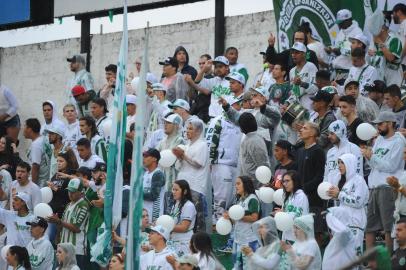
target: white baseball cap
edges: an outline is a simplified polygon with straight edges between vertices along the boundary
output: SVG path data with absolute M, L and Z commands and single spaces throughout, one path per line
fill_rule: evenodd
M 49 125 L 51 126 L 46 127 L 45 131 L 49 133 L 53 133 L 57 134 L 63 138 L 64 138 L 65 130 L 65 129 L 62 125 L 54 124 Z
M 265 87 L 261 86 L 256 88 L 251 88 L 251 90 L 256 92 L 267 98 L 269 97 L 269 93 L 267 89 Z
M 134 95 L 128 94 L 130 95 L 126 95 L 126 104 L 132 104 L 136 105 L 136 101 L 137 97 Z
M 226 80 L 230 80 L 231 79 L 235 80 L 239 82 L 243 85 L 245 85 L 245 78 L 241 73 L 237 72 L 233 72 L 231 73 L 225 77 Z
M 227 66 L 229 66 L 229 60 L 224 56 L 217 56 L 213 61 L 214 64 L 219 63 L 221 63 Z
M 172 104 L 171 104 L 167 106 L 171 109 L 175 109 L 173 108 L 178 107 L 185 109 L 186 111 L 190 111 L 190 106 L 188 102 L 182 99 L 178 99 Z
M 158 80 L 156 76 L 152 73 L 148 72 L 146 76 L 146 82 L 153 84 L 158 82 Z
M 348 19 L 352 18 L 352 12 L 350 10 L 346 9 L 342 9 L 337 12 L 336 20 L 336 24 L 339 24 Z
M 291 48 L 293 50 L 294 50 L 306 53 L 307 52 L 307 48 L 306 47 L 303 43 L 299 42 L 295 42 Z
M 228 104 L 231 106 L 239 102 L 240 102 L 240 100 L 233 96 L 229 95 L 225 97 L 224 97 Z
M 167 240 L 169 240 L 170 235 L 170 231 L 166 228 L 160 225 L 159 225 L 149 228 L 146 229 L 146 232 L 150 233 L 152 231 L 157 233 L 164 237 Z
M 152 84 L 152 91 L 162 91 L 167 92 L 167 87 L 165 86 L 161 83 L 156 83 Z
M 29 209 L 30 203 L 30 195 L 24 192 L 18 192 L 15 194 L 15 198 L 16 197 L 20 199 L 25 202 L 26 205 L 29 210 L 31 209 Z
M 175 114 L 171 114 L 163 119 L 165 120 L 163 121 L 178 125 L 179 126 L 183 125 L 182 124 L 182 119 L 178 114 L 174 113 Z
M 370 43 L 368 38 L 362 33 L 358 33 L 358 34 L 353 35 L 355 36 L 350 36 L 349 38 L 350 40 L 353 39 L 360 41 L 362 43 L 368 48 Z

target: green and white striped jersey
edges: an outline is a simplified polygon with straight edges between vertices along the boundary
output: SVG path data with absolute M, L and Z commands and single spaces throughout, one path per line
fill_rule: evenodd
M 89 206 L 87 202 L 82 198 L 76 202 L 70 202 L 67 206 L 62 217 L 62 221 L 75 225 L 76 227 L 80 229 L 80 233 L 75 233 L 71 231 L 64 227 L 61 232 L 61 243 L 65 243 L 67 242 L 71 243 L 75 246 L 76 250 L 76 255 L 86 255 L 86 231 L 89 215 Z

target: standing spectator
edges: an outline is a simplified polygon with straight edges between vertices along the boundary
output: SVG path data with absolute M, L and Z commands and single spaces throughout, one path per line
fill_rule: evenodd
M 290 81 L 292 94 L 293 94 L 299 99 L 301 104 L 308 110 L 310 111 L 312 110 L 310 96 L 317 92 L 317 86 L 313 83 L 315 83 L 315 79 L 317 68 L 313 63 L 307 61 L 306 57 L 307 49 L 303 43 L 299 42 L 295 42 L 291 49 L 291 53 L 292 59 L 295 65 L 289 72 Z
M 86 230 L 89 213 L 89 206 L 87 201 L 83 198 L 82 194 L 83 186 L 80 179 L 75 178 L 70 180 L 67 188 L 69 193 L 70 203 L 66 207 L 62 218 L 59 218 L 58 215 L 54 214 L 48 218 L 48 222 L 55 223 L 62 227 L 61 234 L 61 243 L 71 243 L 75 248 L 75 253 L 79 268 L 82 269 L 87 269 L 86 239 L 87 230 Z
M 181 123 L 183 123 L 183 126 L 181 132 L 183 138 L 187 143 L 189 140 L 187 137 L 187 129 L 191 121 L 195 121 L 200 119 L 196 116 L 190 114 L 190 107 L 187 101 L 181 99 L 177 99 L 174 103 L 169 105 L 168 107 L 173 110 L 174 113 L 179 115 L 182 119 Z
M 326 159 L 324 150 L 317 143 L 317 139 L 320 135 L 319 127 L 313 123 L 307 122 L 301 127 L 299 136 L 304 143 L 304 146 L 297 150 L 297 156 L 296 160 L 298 164 L 298 173 L 301 179 L 303 190 L 307 196 L 309 201 L 309 212 L 315 214 L 315 231 L 317 234 L 317 241 L 321 244 L 321 237 L 323 232 L 325 232 L 325 221 L 321 218 L 321 213 L 323 209 L 323 202 L 317 194 L 318 185 L 323 181 L 324 170 L 324 166 Z
M 158 217 L 163 214 L 164 206 L 165 180 L 165 176 L 163 172 L 158 167 L 158 163 L 161 157 L 159 150 L 153 149 L 149 149 L 143 153 L 143 165 L 145 169 L 143 176 L 143 188 L 144 208 L 147 209 L 148 213 L 151 218 L 149 223 L 154 223 Z
M 406 127 L 406 106 L 403 102 L 401 98 L 401 91 L 398 85 L 392 84 L 387 87 L 384 91 L 384 102 L 394 113 L 396 117 L 396 125 L 395 130 L 401 129 L 405 129 Z
M 75 96 L 73 93 L 69 92 L 76 86 L 82 86 L 85 91 L 86 92 L 90 91 L 93 92 L 92 95 L 95 95 L 93 82 L 94 83 L 92 75 L 84 68 L 86 67 L 85 58 L 81 55 L 74 55 L 73 57 L 69 58 L 67 58 L 67 60 L 70 64 L 70 70 L 75 73 L 73 77 L 68 84 L 68 98 L 65 103 L 71 103 L 75 104 L 75 100 L 72 98 L 72 94 L 73 94 L 73 98 Z
M 7 252 L 6 259 L 8 264 L 15 270 L 21 269 L 22 270 L 29 270 L 33 269 L 31 267 L 29 255 L 26 248 L 25 247 L 17 246 L 10 246 Z
M 49 100 L 46 101 L 42 103 L 42 110 L 45 122 L 41 127 L 41 132 L 40 130 L 41 135 L 46 136 L 46 132 L 51 126 L 55 127 L 56 126 L 64 130 L 65 128 L 65 124 L 58 118 L 58 114 L 56 105 L 53 101 Z
M 240 146 L 238 165 L 239 171 L 239 175 L 244 175 L 248 176 L 252 179 L 256 179 L 255 174 L 256 169 L 260 166 L 265 166 L 270 167 L 270 163 L 267 148 L 265 142 L 261 136 L 257 132 L 258 128 L 257 123 L 254 116 L 251 113 L 245 112 L 239 116 L 238 123 L 242 133 L 246 134 L 245 135 Z M 255 181 L 254 186 L 259 187 L 260 183 L 257 181 Z
M 190 74 L 193 80 L 196 78 L 197 74 L 197 72 L 195 68 L 189 65 L 189 55 L 185 48 L 182 46 L 178 46 L 175 50 L 175 52 L 173 56 L 177 61 L 179 65 L 178 69 L 180 73 L 185 74 Z
M 224 78 L 229 81 L 230 92 L 231 91 L 232 92 L 234 97 L 238 99 L 242 99 L 243 93 L 244 95 L 245 80 L 244 76 L 241 74 L 237 72 L 233 72 L 231 73 Z
M 57 245 L 56 256 L 56 258 L 58 262 L 58 266 L 55 270 L 62 270 L 66 269 L 73 270 L 80 270 L 82 269 L 78 267 L 75 252 L 75 246 L 70 243 L 61 243 Z
M 90 141 L 92 153 L 97 155 L 101 158 L 106 162 L 107 160 L 107 148 L 105 140 L 99 135 L 98 136 L 96 125 L 94 120 L 90 117 L 83 117 L 79 119 L 79 124 L 82 135 L 85 136 Z
M 93 91 L 87 91 L 84 87 L 80 85 L 75 85 L 71 90 L 72 95 L 74 98 L 74 100 L 72 104 L 75 104 L 78 109 L 79 115 L 81 117 L 87 116 L 91 116 L 91 112 L 90 107 L 91 103 L 96 97 L 95 92 Z
M 212 61 L 208 61 L 199 71 L 195 81 L 198 85 L 197 90 L 207 95 L 211 95 L 211 99 L 209 109 L 209 117 L 215 117 L 221 114 L 222 112 L 221 106 L 218 103 L 219 98 L 224 96 L 231 95 L 230 85 L 228 80 L 226 80 L 226 76 L 230 73 L 229 61 L 226 57 L 222 56 L 218 56 Z M 215 78 L 204 78 L 203 75 L 212 69 L 212 64 L 214 64 L 214 70 Z
M 178 180 L 174 182 L 172 189 L 172 193 L 174 201 L 174 205 L 170 208 L 170 215 L 174 218 L 176 225 L 172 231 L 170 239 L 173 243 L 173 247 L 179 257 L 189 253 L 189 246 L 190 240 L 193 234 L 193 229 L 196 223 L 197 214 L 195 206 L 192 201 L 192 192 L 187 181 L 183 180 Z
M 158 269 L 163 270 L 173 270 L 171 264 L 167 262 L 167 256 L 174 255 L 172 250 L 167 247 L 167 241 L 169 241 L 170 235 L 170 231 L 166 228 L 159 225 L 148 229 L 149 233 L 149 242 L 153 249 L 145 254 L 140 256 L 140 270 Z
M 275 168 L 273 179 L 271 185 L 273 189 L 279 189 L 283 187 L 282 176 L 288 171 L 293 170 L 297 170 L 297 163 L 293 159 L 293 153 L 292 155 L 293 148 L 292 144 L 288 141 L 284 140 L 278 140 L 274 147 L 273 154 L 277 162 L 278 162 Z
M 248 82 L 249 77 L 247 67 L 246 69 L 245 65 L 237 62 L 238 60 L 238 55 L 239 53 L 237 48 L 235 47 L 228 47 L 225 52 L 225 56 L 228 60 L 229 61 L 229 65 L 230 73 L 235 72 L 237 72 L 243 75 L 245 79 L 245 82 Z
M 35 218 L 30 212 L 30 210 L 28 206 L 30 201 L 30 196 L 24 192 L 20 192 L 14 195 L 12 202 L 14 211 L 0 208 L 0 224 L 4 225 L 6 229 L 7 243 L 9 245 L 15 245 L 23 247 L 27 246 L 32 239 L 30 232 L 30 226 L 25 223 L 31 221 Z
M 363 88 L 368 92 L 368 97 L 376 103 L 380 111 L 390 110 L 390 108 L 385 104 L 384 99 L 384 92 L 386 88 L 387 88 L 385 83 L 383 81 L 379 80 L 375 80 L 372 85 L 367 85 Z
M 391 259 L 392 261 L 392 270 L 400 270 L 404 269 L 405 264 L 406 252 L 406 218 L 401 218 L 396 224 L 395 231 L 396 229 L 396 240 L 399 245 L 399 246 L 394 252 Z
M 235 221 L 234 228 L 233 258 L 234 269 L 246 269 L 248 257 L 242 252 L 242 247 L 248 246 L 255 252 L 259 245 L 258 241 L 251 225 L 258 220 L 260 215 L 260 204 L 259 200 L 255 194 L 253 179 L 247 176 L 238 176 L 235 183 L 236 197 L 236 205 L 239 205 L 244 208 L 244 215 L 241 220 Z M 228 212 L 224 212 L 224 218 L 230 219 Z
M 208 269 L 219 270 L 218 266 L 218 262 L 213 253 L 212 243 L 211 236 L 204 232 L 197 232 L 191 237 L 190 244 L 190 250 L 194 257 L 198 260 L 198 264 L 201 269 Z
M 344 85 L 345 91 L 345 95 L 349 95 L 353 96 L 356 100 L 356 105 L 357 113 L 360 119 L 366 122 L 372 122 L 377 116 L 379 112 L 379 109 L 375 102 L 374 102 L 370 99 L 364 96 L 360 95 L 360 84 L 358 81 L 354 80 L 347 80 L 345 86 Z
M 7 136 L 4 136 L 0 138 L 0 169 L 4 169 L 8 171 L 9 172 L 13 179 L 15 179 L 16 169 L 17 165 L 21 160 L 17 151 L 17 150 L 16 146 L 11 137 Z
M 352 81 L 358 82 L 360 94 L 363 96 L 367 96 L 367 92 L 364 89 L 365 85 L 371 85 L 374 81 L 378 79 L 378 74 L 376 69 L 372 66 L 366 63 L 365 57 L 366 51 L 361 48 L 355 48 L 351 53 L 352 65 L 349 65 L 349 71 L 348 76 L 344 83 L 344 90 L 348 83 Z
M 275 80 L 275 82 L 269 89 L 269 105 L 275 105 L 279 107 L 280 105 L 285 103 L 285 102 L 291 94 L 290 85 L 289 81 L 286 80 L 287 71 L 285 65 L 284 65 L 280 63 L 276 63 L 272 71 L 272 76 Z
M 182 179 L 187 181 L 192 191 L 192 198 L 197 210 L 196 222 L 197 230 L 205 231 L 206 224 L 205 219 L 206 214 L 205 209 L 205 205 L 207 202 L 207 197 L 209 194 L 209 188 L 211 191 L 211 184 L 208 183 L 209 167 L 209 153 L 206 142 L 203 138 L 204 128 L 204 123 L 199 119 L 190 121 L 190 122 L 187 128 L 187 136 L 190 142 L 186 146 L 185 151 L 178 147 L 176 147 L 172 150 L 178 160 L 176 165 L 179 171 L 177 179 Z
M 93 169 L 96 165 L 97 162 L 101 162 L 104 163 L 104 160 L 102 159 L 97 155 L 92 153 L 90 141 L 86 138 L 82 138 L 78 140 L 77 145 L 77 149 L 80 160 L 79 161 L 79 167 L 86 167 L 90 169 Z
M 315 39 L 312 34 L 312 30 L 309 22 L 302 22 L 302 23 L 299 28 L 303 33 L 305 33 L 307 40 L 307 48 L 310 50 L 315 52 L 320 69 L 327 69 L 329 65 L 329 61 L 328 56 L 325 50 L 325 47 L 323 43 Z
M 179 71 L 179 64 L 175 57 L 169 57 L 162 61 L 158 63 L 163 66 L 163 78 L 161 82 L 167 89 L 167 98 L 170 102 L 174 102 L 177 99 L 184 99 L 188 100 L 188 85 L 185 80 L 183 75 Z
M 347 137 L 349 141 L 350 142 L 355 144 L 359 146 L 363 141 L 356 136 L 356 131 L 357 127 L 364 122 L 358 117 L 356 109 L 356 101 L 354 97 L 350 95 L 348 95 L 340 97 L 339 102 L 340 111 L 343 116 L 346 120 L 347 126 Z
M 400 24 L 398 34 L 400 40 L 401 40 L 403 48 L 402 51 L 401 57 L 402 61 L 403 71 L 406 72 L 406 5 L 401 3 L 397 3 L 393 8 L 393 19 L 395 24 Z M 405 76 L 405 74 L 402 75 Z
M 42 197 L 39 186 L 29 179 L 30 167 L 28 163 L 22 161 L 22 162 L 18 164 L 16 172 L 16 180 L 13 181 L 10 186 L 10 194 L 8 194 L 8 198 L 10 203 L 10 210 L 13 210 L 13 200 L 15 195 L 19 192 L 23 192 L 30 196 L 30 201 L 26 204 L 30 210 L 33 210 L 36 205 L 42 202 Z
M 396 115 L 392 112 L 385 111 L 380 113 L 378 117 L 374 122 L 377 126 L 379 135 L 374 144 L 372 149 L 368 148 L 362 149 L 363 156 L 368 160 L 371 168 L 371 172 L 368 179 L 368 185 L 370 190 L 367 215 L 366 238 L 366 246 L 368 250 L 373 247 L 375 240 L 375 232 L 384 230 L 385 234 L 385 243 L 388 250 L 392 250 L 392 240 L 390 235 L 393 225 L 393 213 L 395 209 L 393 192 L 391 188 L 386 182 L 386 178 L 390 176 L 399 176 L 403 170 L 404 166 L 404 161 L 402 157 L 403 149 L 406 145 L 405 139 L 400 133 L 396 133 L 394 128 L 396 121 Z
M 259 52 L 262 57 L 262 69 L 254 78 L 254 80 L 250 87 L 255 88 L 262 86 L 266 89 L 268 89 L 275 83 L 275 79 L 273 78 L 272 73 L 274 66 L 277 60 L 271 59 L 273 60 L 269 63 L 266 57 L 266 50 Z
M 98 91 L 97 96 L 105 100 L 107 107 L 106 109 L 112 109 L 113 105 L 115 87 L 116 83 L 117 70 L 117 66 L 113 64 L 109 64 L 109 65 L 105 67 L 105 76 L 106 82 L 103 87 Z
M 30 222 L 26 222 L 27 225 L 31 226 L 31 234 L 33 238 L 27 246 L 27 250 L 29 255 L 32 270 L 47 270 L 52 269 L 54 260 L 54 249 L 51 243 L 45 235 L 48 225 L 47 221 L 41 217 L 37 217 Z
M 37 184 L 41 187 L 45 186 L 45 182 L 49 180 L 50 160 L 52 154 L 52 150 L 45 137 L 41 136 L 40 133 L 41 126 L 37 118 L 31 118 L 26 120 L 24 128 L 24 138 L 32 140 L 30 148 L 28 152 L 27 157 L 32 168 L 31 173 L 31 178 L 33 182 Z
M 346 213 L 350 218 L 350 222 L 346 225 L 350 227 L 355 237 L 354 246 L 357 256 L 361 256 L 363 253 L 363 248 L 364 232 L 367 220 L 366 206 L 368 202 L 368 187 L 362 175 L 357 172 L 357 157 L 350 153 L 341 155 L 338 160 L 338 166 L 341 177 L 340 181 L 328 190 L 328 195 L 335 199 L 338 199 L 340 208 L 344 209 Z
M 137 109 L 136 103 L 137 99 L 136 96 L 132 95 L 126 95 L 126 101 L 127 117 L 127 121 L 126 132 L 129 133 L 131 125 L 135 123 L 136 117 L 136 107 Z
M 319 90 L 316 95 L 310 98 L 313 102 L 312 104 L 313 110 L 317 113 L 317 117 L 312 121 L 319 126 L 320 134 L 317 140 L 319 146 L 320 146 L 326 151 L 332 147 L 328 138 L 329 132 L 328 127 L 329 129 L 330 124 L 336 120 L 336 118 L 333 112 L 330 108 L 330 104 L 332 100 L 333 96 L 328 92 L 323 90 Z
M 18 136 L 20 129 L 20 119 L 17 113 L 19 106 L 16 98 L 9 88 L 5 87 L 7 86 L 0 85 L 0 105 L 1 103 L 0 110 L 0 136 L 9 135 L 13 140 L 16 144 L 18 140 Z
M 50 173 L 49 178 L 51 178 L 57 171 L 57 157 L 59 153 L 64 152 L 67 150 L 67 146 L 63 144 L 64 129 L 63 129 L 59 126 L 50 126 L 44 131 L 46 131 L 50 145 L 51 145 L 52 151 L 50 162 Z
M 66 128 L 65 129 L 64 144 L 69 147 L 73 149 L 76 149 L 76 144 L 78 140 L 82 137 L 79 126 L 79 122 L 77 118 L 77 114 L 76 107 L 72 104 L 68 104 L 63 107 L 63 115 L 65 118 L 67 122 Z
M 356 169 L 355 173 L 363 176 L 363 157 L 361 151 L 359 147 L 353 143 L 349 142 L 347 136 L 347 129 L 344 122 L 341 120 L 337 120 L 332 122 L 328 128 L 329 133 L 328 138 L 333 146 L 327 153 L 324 174 L 324 182 L 328 182 L 333 185 L 337 186 L 341 178 L 338 161 L 339 157 L 345 154 L 352 153 L 356 158 Z
M 336 80 L 340 83 L 346 79 L 349 72 L 349 68 L 351 65 L 351 43 L 349 38 L 363 33 L 357 22 L 358 21 L 353 20 L 351 11 L 347 9 L 342 9 L 337 12 L 336 23 L 340 29 L 332 47 L 327 47 L 326 50 L 327 53 L 332 54 L 336 56 L 332 63 L 334 69 L 336 73 Z
M 375 67 L 379 75 L 379 79 L 384 81 L 388 85 L 394 84 L 399 85 L 402 83 L 403 73 L 401 65 L 402 59 L 402 41 L 396 35 L 389 30 L 389 27 L 391 23 L 391 15 L 389 14 L 385 15 L 381 10 L 377 9 L 371 16 L 367 18 L 366 24 L 368 25 L 369 31 L 373 34 L 374 44 L 372 48 L 369 52 L 370 57 L 369 60 L 370 64 Z
M 92 101 L 91 108 L 91 113 L 95 121 L 96 126 L 98 134 L 107 141 L 108 134 L 104 134 L 104 126 L 108 120 L 107 114 L 108 112 L 107 105 L 105 100 L 101 98 L 97 98 Z

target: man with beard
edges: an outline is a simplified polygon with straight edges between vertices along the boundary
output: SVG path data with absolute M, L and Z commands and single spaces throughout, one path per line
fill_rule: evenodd
M 395 132 L 396 115 L 393 112 L 385 111 L 379 114 L 376 120 L 372 122 L 377 125 L 379 134 L 372 148 L 365 148 L 361 150 L 363 155 L 369 162 L 371 168 L 371 172 L 368 179 L 368 185 L 370 190 L 367 215 L 366 238 L 366 245 L 367 249 L 373 248 L 375 240 L 375 233 L 378 231 L 385 231 L 385 243 L 388 250 L 392 250 L 393 241 L 391 237 L 391 232 L 394 221 L 393 214 L 395 209 L 394 200 L 394 194 L 392 189 L 385 180 L 390 176 L 400 177 L 404 169 L 403 150 L 406 145 L 406 139 L 399 133 Z
M 66 147 L 63 142 L 64 135 L 64 131 L 65 132 L 63 128 L 59 126 L 50 126 L 45 130 L 48 134 L 48 139 L 53 151 L 51 156 L 50 163 L 50 178 L 52 178 L 57 171 L 57 157 L 60 152 L 66 151 Z

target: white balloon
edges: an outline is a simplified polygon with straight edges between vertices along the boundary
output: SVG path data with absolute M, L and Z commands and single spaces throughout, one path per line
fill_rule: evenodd
M 103 123 L 103 127 L 102 125 L 104 135 L 106 138 L 110 136 L 111 129 L 112 125 L 112 120 L 111 118 L 107 118 Z
M 1 250 L 1 258 L 2 256 L 3 260 L 7 261 L 6 260 L 7 253 L 9 249 L 12 245 L 5 245 Z
M 265 203 L 271 203 L 273 202 L 274 190 L 272 188 L 268 187 L 261 187 L 258 192 L 259 198 L 259 199 Z
M 231 218 L 236 221 L 237 221 L 243 218 L 245 213 L 245 211 L 243 207 L 239 205 L 234 205 L 229 209 L 228 213 L 230 217 Z
M 317 189 L 317 192 L 320 198 L 324 200 L 328 200 L 331 199 L 331 196 L 328 195 L 328 191 L 333 185 L 331 183 L 327 182 L 324 182 L 320 183 Z
M 262 183 L 265 184 L 269 182 L 272 176 L 271 170 L 266 166 L 261 166 L 256 169 L 255 174 L 257 180 Z
M 131 82 L 131 87 L 133 90 L 135 94 L 138 86 L 139 80 L 140 79 L 139 77 L 135 77 Z
M 226 219 L 222 217 L 217 221 L 216 226 L 216 230 L 218 234 L 223 235 L 227 235 L 231 232 L 232 228 L 232 224 L 231 224 L 230 220 Z
M 53 210 L 52 209 L 48 204 L 44 203 L 38 203 L 34 208 L 34 215 L 37 216 L 41 217 L 46 218 L 52 215 L 53 214 Z
M 171 149 L 167 149 L 160 152 L 161 157 L 159 161 L 159 165 L 164 168 L 168 168 L 172 166 L 176 161 L 177 158 L 176 157 L 173 153 Z
M 284 198 L 284 194 L 283 189 L 279 189 L 275 191 L 273 195 L 273 200 L 277 205 L 282 206 L 283 204 Z
M 293 228 L 293 218 L 289 213 L 283 212 L 279 212 L 275 214 L 275 221 L 277 229 L 284 232 L 285 231 L 287 231 Z
M 374 137 L 377 133 L 377 130 L 371 124 L 367 123 L 363 123 L 359 125 L 356 130 L 357 137 L 361 139 L 362 140 L 367 141 Z
M 47 204 L 47 203 L 51 202 L 51 201 L 53 197 L 53 193 L 51 189 L 52 188 L 47 187 L 43 187 L 42 189 L 41 187 L 42 202 Z
M 167 215 L 163 215 L 159 217 L 158 218 L 156 221 L 156 225 L 160 225 L 172 231 L 175 225 L 175 221 L 171 216 Z

